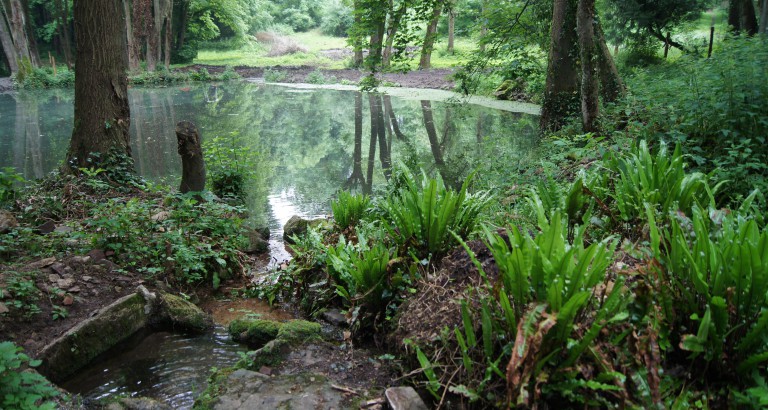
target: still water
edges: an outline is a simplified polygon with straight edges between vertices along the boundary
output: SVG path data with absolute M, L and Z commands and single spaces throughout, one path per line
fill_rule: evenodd
M 471 171 L 498 172 L 496 164 L 529 161 L 535 148 L 538 119 L 536 107 L 485 101 L 484 105 L 446 100 L 442 92 L 399 89 L 388 95 L 365 94 L 353 90 L 283 86 L 243 81 L 220 84 L 179 85 L 163 88 L 130 88 L 132 153 L 139 173 L 149 180 L 177 185 L 181 167 L 176 150 L 175 123 L 189 119 L 199 126 L 205 146 L 215 140 L 236 159 L 248 151 L 255 154 L 254 166 L 258 181 L 250 187 L 248 205 L 257 220 L 270 226 L 273 238 L 280 238 L 283 224 L 293 215 L 310 217 L 328 214 L 330 201 L 340 189 L 368 192 L 385 183 L 396 163 L 442 176 L 446 183 L 457 187 Z M 209 368 L 233 365 L 243 348 L 229 341 L 222 327 L 212 334 L 193 338 L 171 333 L 156 333 L 122 347 L 123 353 L 97 363 L 64 386 L 94 399 L 118 394 L 145 395 L 165 401 L 174 408 L 190 408 L 196 392 L 202 391 Z M 71 90 L 44 91 L 0 94 L 0 167 L 13 167 L 27 179 L 41 178 L 59 166 L 65 155 L 72 129 L 73 95 Z M 273 239 L 269 248 L 274 262 L 287 258 L 283 244 Z M 208 163 L 209 172 L 220 164 Z

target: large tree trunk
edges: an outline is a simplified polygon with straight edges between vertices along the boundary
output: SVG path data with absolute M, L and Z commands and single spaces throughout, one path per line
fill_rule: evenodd
M 24 22 L 23 27 L 24 25 L 25 36 L 27 40 L 30 57 L 32 63 L 34 67 L 41 67 L 41 62 L 37 45 L 37 42 L 33 31 L 31 25 L 26 22 L 29 20 L 28 16 L 30 16 L 29 5 L 29 0 L 24 0 L 22 4 L 22 14 Z
M 72 68 L 72 52 L 69 29 L 68 6 L 68 0 L 56 0 L 55 3 L 56 13 L 57 29 L 60 41 L 61 51 L 64 56 L 67 67 L 71 70 Z
M 751 36 L 756 34 L 758 31 L 758 25 L 754 5 L 752 0 L 730 0 L 728 18 L 728 25 L 737 33 L 744 33 Z
M 361 185 L 365 186 L 365 179 L 362 170 L 362 133 L 363 129 L 362 122 L 363 117 L 362 108 L 362 92 L 355 92 L 354 126 L 355 132 L 354 137 L 353 170 L 345 185 L 347 189 Z
M 599 87 L 598 64 L 598 54 L 595 39 L 595 0 L 579 0 L 577 10 L 577 30 L 580 50 L 581 70 L 581 105 L 583 132 L 598 132 L 597 120 L 599 113 Z
M 454 8 L 449 11 L 448 20 L 448 40 L 447 49 L 448 53 L 453 54 L 454 52 L 455 28 L 455 16 L 456 12 Z
M 8 21 L 6 20 L 6 16 L 4 4 L 0 0 L 0 3 L 3 7 L 2 13 L 0 13 L 0 44 L 2 47 L 10 70 L 12 74 L 16 73 L 19 67 L 18 62 L 18 57 L 16 53 L 11 34 L 11 30 Z
M 551 31 L 551 43 L 544 98 L 540 120 L 542 131 L 558 131 L 566 118 L 579 112 L 580 90 L 576 57 L 578 53 L 575 22 L 575 15 L 576 11 L 575 2 L 571 0 L 554 0 L 553 15 Z
M 391 177 L 391 156 L 386 136 L 386 126 L 383 109 L 382 96 L 378 94 L 371 93 L 371 100 L 373 103 L 371 110 L 372 115 L 375 115 L 375 125 L 377 130 L 379 145 L 379 156 L 382 168 L 383 171 L 387 180 Z M 372 119 L 372 125 L 374 122 Z
M 422 100 L 421 103 L 423 118 L 431 149 L 436 165 L 441 168 L 445 164 L 443 156 L 435 126 L 431 101 L 426 100 Z
M 149 15 L 147 16 L 146 47 L 145 59 L 148 73 L 156 70 L 159 57 L 159 36 L 157 32 L 157 25 L 156 23 L 158 0 L 147 0 L 149 4 Z
M 419 69 L 429 69 L 431 66 L 431 56 L 437 35 L 437 27 L 442 9 L 442 2 L 437 2 L 434 7 L 431 19 L 427 27 L 421 52 L 419 67 Z
M 605 102 L 614 102 L 626 93 L 626 89 L 620 77 L 611 53 L 606 43 L 604 33 L 601 25 L 598 20 L 595 25 L 595 39 L 598 49 L 597 54 L 601 91 L 601 95 Z
M 390 67 L 392 52 L 395 36 L 396 36 L 401 24 L 402 18 L 407 10 L 407 3 L 403 1 L 397 11 L 392 11 L 387 25 L 386 36 L 386 42 L 383 53 L 382 60 L 382 67 Z M 390 1 L 390 9 L 392 9 L 393 5 L 392 1 Z
M 382 65 L 383 39 L 385 31 L 385 15 L 380 14 L 380 18 L 376 21 L 374 21 L 371 33 L 368 61 L 367 67 L 372 71 L 376 71 Z
M 178 145 L 178 152 L 181 158 L 182 164 L 182 178 L 179 189 L 179 193 L 198 192 L 205 190 L 206 173 L 201 144 L 200 134 L 195 124 L 189 121 L 181 121 L 176 125 L 175 129 Z
M 128 58 L 128 68 L 130 72 L 137 72 L 140 68 L 140 57 L 139 49 L 140 43 L 137 43 L 133 24 L 132 11 L 132 0 L 122 0 L 124 9 L 126 25 L 127 50 Z
M 768 34 L 768 0 L 761 0 L 760 14 L 759 33 L 764 34 Z
M 353 0 L 354 20 L 354 26 L 358 29 L 352 35 L 352 39 L 354 55 L 353 63 L 355 67 L 361 67 L 363 64 L 363 37 L 359 30 L 362 23 L 362 19 L 360 13 L 362 12 L 361 9 L 360 0 Z
M 88 167 L 93 165 L 88 160 L 92 153 L 98 153 L 102 159 L 111 154 L 126 154 L 130 159 L 131 151 L 129 137 L 130 112 L 127 91 L 127 57 L 124 14 L 121 0 L 74 0 L 75 38 L 77 46 L 77 58 L 75 84 L 74 126 L 66 163 L 76 167 Z

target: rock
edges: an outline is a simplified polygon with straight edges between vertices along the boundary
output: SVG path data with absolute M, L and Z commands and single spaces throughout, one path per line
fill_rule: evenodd
M 261 253 L 265 252 L 269 249 L 269 245 L 268 241 L 264 239 L 261 233 L 257 231 L 252 229 L 246 228 L 243 233 L 248 239 L 248 242 L 242 250 L 243 252 L 251 254 L 256 253 Z
M 116 402 L 110 403 L 106 408 L 106 410 L 171 410 L 171 407 L 154 399 L 145 397 L 130 397 L 126 398 L 123 398 Z
M 103 250 L 98 249 L 94 249 L 90 251 L 89 251 L 87 255 L 93 262 L 98 262 L 105 259 L 107 257 L 106 256 Z
M 9 312 L 9 310 L 7 306 L 4 303 L 0 302 L 0 314 L 4 314 Z
M 294 236 L 299 236 L 307 232 L 309 226 L 315 227 L 319 225 L 324 221 L 323 219 L 307 220 L 302 218 L 298 216 L 292 216 L 285 225 L 283 229 L 283 238 L 286 243 L 294 243 L 291 237 Z
M 206 402 L 196 402 L 194 407 L 209 408 L 216 410 L 252 409 L 335 409 L 344 408 L 345 399 L 344 393 L 333 388 L 333 383 L 324 376 L 311 374 L 285 375 L 270 377 L 257 372 L 239 369 L 229 374 L 220 375 L 216 378 L 214 388 L 208 389 L 215 397 L 207 398 Z
M 49 282 L 54 283 L 55 283 L 62 279 L 60 275 L 58 274 L 50 274 L 48 277 Z
M 161 222 L 166 220 L 170 217 L 170 213 L 166 211 L 161 211 L 151 216 L 151 220 L 157 222 Z
M 4 210 L 0 210 L 0 235 L 9 232 L 12 228 L 18 227 L 18 223 L 16 219 L 13 214 L 8 211 Z
M 27 268 L 31 270 L 35 270 L 43 268 L 51 265 L 56 262 L 56 258 L 55 257 L 51 257 L 49 258 L 45 258 L 29 264 L 28 263 Z
M 90 282 L 93 278 L 94 277 L 86 275 L 81 277 L 81 280 L 86 282 Z
M 260 347 L 277 337 L 281 324 L 275 321 L 254 319 L 255 320 L 243 319 L 236 319 L 230 323 L 228 330 L 234 341 L 241 343 L 245 343 L 253 347 Z
M 72 295 L 66 295 L 63 300 L 62 303 L 62 304 L 66 306 L 70 306 L 74 303 L 74 299 Z
M 59 262 L 58 262 L 51 265 L 50 268 L 52 270 L 57 274 L 60 275 L 64 275 L 66 266 L 63 264 Z M 50 279 L 52 275 L 48 277 L 51 282 L 54 282 L 55 280 Z
M 82 289 L 78 286 L 74 286 L 70 288 L 69 287 L 68 292 L 75 293 L 79 293 L 81 290 Z
M 55 233 L 62 234 L 68 234 L 73 232 L 74 230 L 73 228 L 66 226 L 57 226 L 54 230 Z
M 46 221 L 46 222 L 38 226 L 36 229 L 37 232 L 42 235 L 46 235 L 52 233 L 56 228 L 56 226 L 54 222 L 50 221 Z
M 338 309 L 332 309 L 328 310 L 322 311 L 321 318 L 332 325 L 341 327 L 348 325 L 346 318 Z
M 74 279 L 70 278 L 68 279 L 61 279 L 57 281 L 56 282 L 56 286 L 60 289 L 68 289 L 73 286 L 76 282 Z
M 161 317 L 166 320 L 172 329 L 182 330 L 188 332 L 201 333 L 211 328 L 213 324 L 212 319 L 197 306 L 177 296 L 164 293 L 160 295 L 160 305 L 162 310 Z
M 80 264 L 84 264 L 89 262 L 91 258 L 88 256 L 73 256 L 70 261 L 73 263 Z
M 290 343 L 299 343 L 318 338 L 320 337 L 321 329 L 320 324 L 303 320 L 292 320 L 282 324 L 278 332 L 277 338 Z
M 406 386 L 397 387 L 389 388 L 385 391 L 385 395 L 390 408 L 393 410 L 428 410 L 428 408 L 416 391 L 412 387 Z
M 270 228 L 267 226 L 261 226 L 263 227 L 258 227 L 253 229 L 253 231 L 257 232 L 261 237 L 263 240 L 268 241 L 271 235 Z

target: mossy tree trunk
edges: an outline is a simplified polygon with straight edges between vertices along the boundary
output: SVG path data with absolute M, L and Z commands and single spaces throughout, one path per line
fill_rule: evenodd
M 540 120 L 540 126 L 543 131 L 555 131 L 561 128 L 565 119 L 579 112 L 580 90 L 577 65 L 578 49 L 576 31 L 576 2 L 572 0 L 554 0 L 551 30 L 551 40 L 544 98 Z
M 127 91 L 127 57 L 124 12 L 121 0 L 74 0 L 75 38 L 77 46 L 75 74 L 74 126 L 67 157 L 68 164 L 77 167 L 90 167 L 89 157 L 95 152 L 103 158 L 113 153 L 124 154 L 130 159 L 131 152 L 129 136 L 130 112 Z
M 442 10 L 442 1 L 435 1 L 432 12 L 431 18 L 427 26 L 420 56 L 419 69 L 427 69 L 431 68 L 431 55 L 434 48 L 434 44 L 437 37 L 437 27 Z

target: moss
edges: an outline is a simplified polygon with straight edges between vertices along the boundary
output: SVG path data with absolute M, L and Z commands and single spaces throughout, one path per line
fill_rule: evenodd
M 320 338 L 321 326 L 317 323 L 301 320 L 293 320 L 283 324 L 280 328 L 277 337 L 279 339 L 293 344 Z
M 222 383 L 226 381 L 230 374 L 235 371 L 234 367 L 213 371 L 208 378 L 207 388 L 196 398 L 192 409 L 201 410 L 211 409 L 214 399 L 219 396 L 223 388 Z
M 281 327 L 281 323 L 273 321 L 266 320 L 237 319 L 230 323 L 228 330 L 233 339 L 238 342 L 245 343 L 252 346 L 262 346 L 276 338 Z
M 272 367 L 276 366 L 282 362 L 284 358 L 289 352 L 291 345 L 289 342 L 279 339 L 274 339 L 266 344 L 258 350 L 248 352 L 245 357 L 240 360 L 235 366 L 237 368 L 241 368 L 258 371 L 264 366 Z
M 175 329 L 179 329 L 199 333 L 203 332 L 210 328 L 212 324 L 211 319 L 199 308 L 193 304 L 177 296 L 168 294 L 161 295 L 163 301 L 162 305 L 170 324 Z

